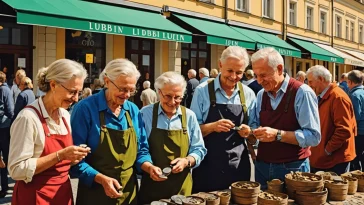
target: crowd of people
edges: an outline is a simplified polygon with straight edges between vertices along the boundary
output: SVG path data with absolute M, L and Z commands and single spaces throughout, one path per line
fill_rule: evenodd
M 0 148 L 6 168 L 1 168 L 1 193 L 5 194 L 8 188 L 6 175 L 8 170 L 10 175 L 16 182 L 11 203 L 17 205 L 30 204 L 146 204 L 178 194 L 182 195 L 228 189 L 232 182 L 252 179 L 251 166 L 254 166 L 256 181 L 260 183 L 263 189 L 267 189 L 267 181 L 274 179 L 284 180 L 284 175 L 292 171 L 312 172 L 321 171 L 331 171 L 341 174 L 352 169 L 363 169 L 364 110 L 362 105 L 364 101 L 363 72 L 355 70 L 343 75 L 340 85 L 332 81 L 332 76 L 328 69 L 319 65 L 309 68 L 306 73 L 300 71 L 295 79 L 286 74 L 283 57 L 273 48 L 263 48 L 250 57 L 245 49 L 237 46 L 230 46 L 224 50 L 219 61 L 219 69 L 199 68 L 198 73 L 192 69 L 188 70 L 188 81 L 178 72 L 166 72 L 156 78 L 153 90 L 149 81 L 143 83 L 143 91 L 140 97 L 144 107 L 140 109 L 128 99 L 136 94 L 136 84 L 141 74 L 133 63 L 126 59 L 116 59 L 109 62 L 94 83 L 94 89 L 82 88 L 88 73 L 81 64 L 67 59 L 61 59 L 40 70 L 37 77 L 37 85 L 45 95 L 35 99 L 32 82 L 21 69 L 17 72 L 15 82 L 20 91 L 17 95 L 7 86 L 5 74 L 0 71 Z M 79 179 L 76 203 L 73 200 L 69 176 Z M 138 186 L 137 175 L 141 175 L 141 182 Z M 83 99 L 79 101 L 81 90 Z

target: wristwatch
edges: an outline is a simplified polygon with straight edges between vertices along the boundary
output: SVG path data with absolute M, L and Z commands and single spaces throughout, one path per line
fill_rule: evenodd
M 276 137 L 276 141 L 279 141 L 280 142 L 282 138 L 281 131 L 282 130 L 278 130 Z

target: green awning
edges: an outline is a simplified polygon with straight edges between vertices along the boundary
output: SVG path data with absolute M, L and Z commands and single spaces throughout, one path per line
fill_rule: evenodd
M 285 41 L 272 34 L 250 30 L 238 27 L 232 26 L 231 25 L 232 28 L 256 41 L 257 43 L 257 49 L 259 49 L 267 47 L 273 47 L 282 55 L 287 56 L 291 56 L 301 58 L 301 51 L 298 49 L 289 44 Z
M 195 28 L 203 33 L 207 34 L 207 43 L 228 46 L 240 46 L 249 49 L 255 50 L 255 42 L 249 38 L 233 29 L 223 23 L 214 22 L 180 15 L 172 14 L 181 20 L 185 23 Z
M 299 46 L 308 51 L 311 53 L 311 58 L 314 59 L 331 62 L 344 64 L 344 59 L 340 57 L 335 54 L 328 51 L 318 46 L 311 42 L 306 41 L 292 38 L 288 38 Z
M 102 4 L 78 0 L 2 0 L 17 11 L 17 22 L 20 24 L 25 24 L 38 25 L 71 29 L 112 34 L 131 36 L 164 40 L 184 42 L 188 43 L 192 42 L 192 38 L 191 33 L 181 28 L 165 18 L 159 13 L 150 12 Z

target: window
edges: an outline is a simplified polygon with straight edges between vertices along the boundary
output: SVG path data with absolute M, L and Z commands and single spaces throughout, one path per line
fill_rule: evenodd
M 345 31 L 346 35 L 346 39 L 349 40 L 349 20 L 346 20 L 346 27 Z
M 364 31 L 363 26 L 364 25 L 359 25 L 359 43 L 361 43 L 362 45 L 364 36 L 363 29 Z
M 336 16 L 336 37 L 340 37 L 341 38 L 342 37 L 341 30 L 342 29 L 341 24 L 341 17 L 340 16 Z
M 307 7 L 306 20 L 306 29 L 313 30 L 313 8 L 309 7 Z
M 353 41 L 354 41 L 354 37 L 355 33 L 354 34 L 355 27 L 354 22 L 350 22 L 350 40 Z
M 327 13 L 322 11 L 320 13 L 320 32 L 324 34 L 327 34 L 326 29 L 327 28 L 326 23 Z
M 2 29 L 0 29 L 0 44 L 15 45 L 25 46 L 29 45 L 29 35 L 28 37 L 29 31 L 29 26 L 20 25 L 13 23 L 1 23 Z
M 273 0 L 263 0 L 263 16 L 266 17 L 273 18 Z
M 296 26 L 296 7 L 297 3 L 295 2 L 290 2 L 289 9 L 289 24 L 292 25 Z
M 201 2 L 210 3 L 214 3 L 214 0 L 198 0 Z
M 248 12 L 248 0 L 236 0 L 237 9 L 236 7 L 236 9 L 240 11 L 247 12 Z

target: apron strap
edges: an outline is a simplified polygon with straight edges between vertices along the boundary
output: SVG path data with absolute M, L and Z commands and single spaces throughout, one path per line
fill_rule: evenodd
M 152 129 L 155 128 L 157 128 L 158 116 L 158 112 L 159 102 L 158 102 L 153 105 L 153 110 L 152 125 Z
M 214 80 L 210 82 L 208 82 L 208 88 L 210 100 L 211 107 L 212 105 L 213 107 L 216 106 L 216 97 L 215 93 Z
M 100 127 L 104 126 L 105 124 L 106 126 L 105 117 L 104 111 L 100 111 L 99 114 L 100 123 Z
M 247 108 L 246 104 L 245 97 L 243 89 L 243 86 L 241 82 L 238 82 L 239 91 L 240 99 L 243 109 L 244 118 L 243 123 L 246 124 L 247 124 L 248 120 L 247 112 Z
M 182 113 L 182 121 L 181 119 L 183 133 L 186 134 L 187 132 L 187 127 L 186 112 L 186 108 L 184 106 L 180 106 Z
M 129 128 L 132 128 L 133 126 L 133 124 L 130 116 L 129 111 L 126 110 L 125 113 L 127 120 Z

